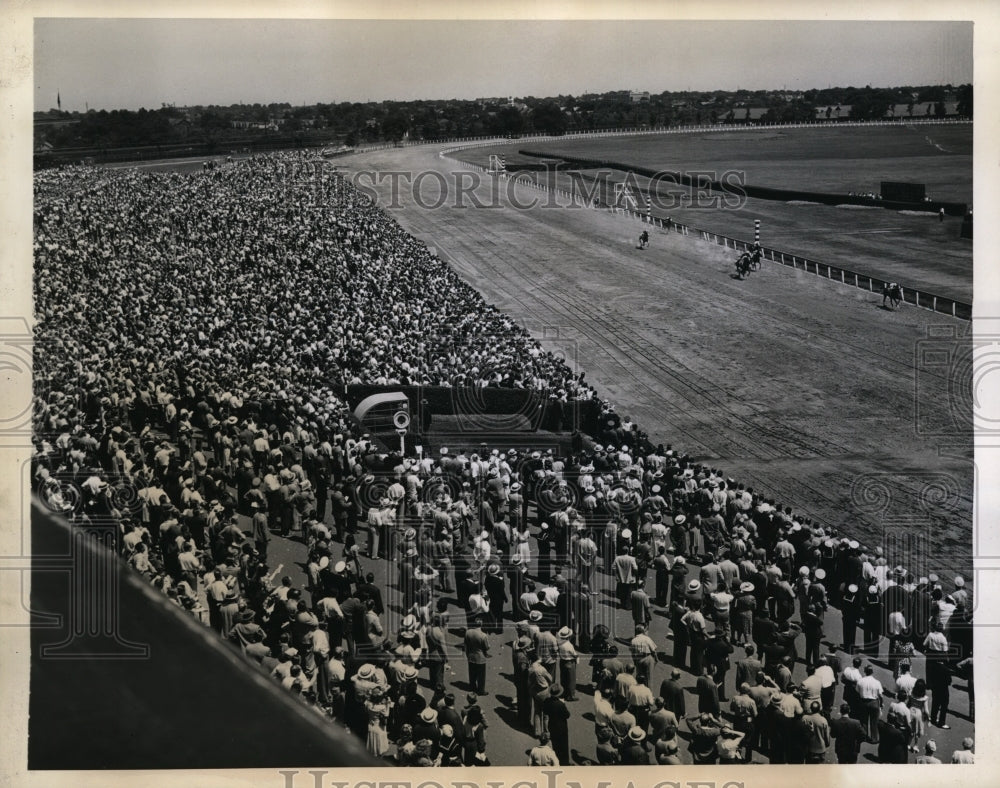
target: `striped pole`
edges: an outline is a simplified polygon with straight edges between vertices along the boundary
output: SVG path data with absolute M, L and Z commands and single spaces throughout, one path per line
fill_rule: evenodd
M 760 241 L 760 220 L 754 220 L 754 239 L 755 245 L 759 245 Z
M 500 168 L 501 172 L 505 173 L 506 171 L 505 160 L 505 156 L 501 154 L 500 159 Z
M 651 201 L 649 196 L 647 195 L 645 199 L 646 215 L 646 221 L 651 223 Z

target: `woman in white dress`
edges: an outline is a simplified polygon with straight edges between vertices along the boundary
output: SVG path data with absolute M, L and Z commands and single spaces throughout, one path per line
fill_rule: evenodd
M 512 553 L 520 556 L 524 566 L 528 567 L 529 574 L 530 570 L 531 550 L 530 545 L 530 531 L 527 522 L 522 522 L 514 530 L 512 536 Z
M 368 724 L 367 747 L 370 752 L 377 757 L 386 754 L 389 748 L 389 743 L 385 725 L 389 715 L 389 707 L 380 688 L 374 688 L 364 703 L 368 714 Z

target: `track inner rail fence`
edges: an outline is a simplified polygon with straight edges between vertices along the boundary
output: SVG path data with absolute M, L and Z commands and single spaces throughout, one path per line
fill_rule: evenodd
M 889 284 L 888 280 L 768 247 L 762 247 L 762 259 L 816 275 L 834 282 L 875 293 L 881 293 L 884 285 Z M 676 232 L 685 236 L 693 236 L 740 252 L 752 249 L 752 242 L 727 236 L 659 217 L 649 216 L 641 210 L 617 208 L 606 203 L 595 201 L 592 205 L 595 209 L 609 210 L 668 232 Z M 919 307 L 965 320 L 972 320 L 972 305 L 915 288 L 901 286 L 903 302 Z M 575 205 L 584 205 L 583 201 L 576 192 L 542 183 L 522 174 L 492 173 L 484 167 L 472 163 L 457 161 L 461 166 L 503 178 L 510 178 L 516 183 L 538 190 L 548 192 L 571 199 Z M 464 147 L 442 151 L 441 156 L 463 149 Z

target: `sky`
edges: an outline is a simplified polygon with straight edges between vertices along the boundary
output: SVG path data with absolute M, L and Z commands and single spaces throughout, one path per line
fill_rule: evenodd
M 833 86 L 959 84 L 973 81 L 972 26 L 970 22 L 527 21 L 218 20 L 39 18 L 34 27 L 35 110 L 54 108 L 58 92 L 64 110 L 158 108 L 163 103 L 186 105 L 288 102 L 294 105 L 348 101 L 544 96 L 629 89 L 658 93 L 665 90 L 806 89 Z

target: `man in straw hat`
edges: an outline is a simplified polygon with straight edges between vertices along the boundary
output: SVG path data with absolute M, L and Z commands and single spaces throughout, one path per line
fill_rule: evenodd
M 576 700 L 577 667 L 579 658 L 577 651 L 572 641 L 574 636 L 573 630 L 566 625 L 557 631 L 557 652 L 559 664 L 560 682 L 565 691 L 564 699 L 571 702 Z
M 551 738 L 553 748 L 561 764 L 570 764 L 569 731 L 569 725 L 570 711 L 563 699 L 563 688 L 558 684 L 552 684 L 549 689 L 548 697 L 543 700 L 542 709 L 547 721 L 548 733 Z
M 621 765 L 647 765 L 651 762 L 645 732 L 640 726 L 636 725 L 629 729 L 621 751 Z

